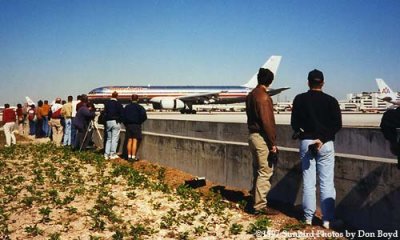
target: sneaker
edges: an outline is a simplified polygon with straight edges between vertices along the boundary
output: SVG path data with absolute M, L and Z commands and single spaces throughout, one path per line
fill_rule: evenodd
M 118 159 L 120 157 L 116 154 L 112 155 L 109 157 L 109 159 L 114 160 L 114 159 Z
M 107 160 L 111 159 L 110 158 L 108 155 L 104 155 L 104 159 Z
M 330 229 L 330 222 L 328 221 L 323 221 L 322 227 L 326 229 Z
M 322 226 L 326 229 L 337 229 L 343 227 L 343 221 L 336 219 L 337 220 L 329 221 L 323 221 L 323 222 Z
M 304 224 L 307 225 L 312 226 L 312 220 L 310 219 L 306 219 L 305 221 L 304 219 Z

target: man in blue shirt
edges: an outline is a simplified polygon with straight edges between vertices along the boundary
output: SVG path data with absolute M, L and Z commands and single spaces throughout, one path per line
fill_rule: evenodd
M 141 124 L 147 119 L 147 115 L 145 110 L 142 106 L 138 104 L 138 95 L 133 94 L 131 98 L 132 102 L 125 107 L 123 113 L 123 122 L 126 128 L 126 138 L 128 139 L 127 143 L 128 161 L 134 161 L 138 160 L 137 157 L 137 153 L 142 137 L 142 131 Z
M 106 124 L 105 128 L 106 130 L 107 137 L 104 155 L 105 159 L 116 159 L 120 157 L 116 154 L 120 133 L 121 128 L 120 123 L 122 120 L 122 116 L 123 108 L 121 104 L 117 101 L 118 94 L 115 90 L 112 94 L 111 99 L 106 102 L 104 107 Z

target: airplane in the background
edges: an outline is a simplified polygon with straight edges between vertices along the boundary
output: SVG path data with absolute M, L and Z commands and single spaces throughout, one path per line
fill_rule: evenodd
M 129 102 L 132 94 L 137 94 L 139 97 L 139 103 L 151 103 L 154 109 L 163 109 L 180 110 L 181 113 L 197 113 L 193 109 L 193 105 L 198 104 L 227 104 L 244 102 L 249 92 L 257 86 L 257 72 L 248 82 L 240 86 L 109 86 L 97 88 L 89 92 L 88 96 L 89 100 L 95 103 L 103 103 L 111 97 L 112 92 L 116 91 L 119 94 L 118 99 L 123 102 Z M 271 56 L 261 68 L 267 68 L 272 71 L 275 76 L 281 60 L 281 56 Z M 282 87 L 284 88 L 271 89 L 267 89 L 270 96 L 276 95 L 285 90 L 289 89 L 289 87 Z
M 389 86 L 385 83 L 383 79 L 381 79 L 377 78 L 376 80 L 379 90 L 379 94 L 380 92 L 379 98 L 383 100 L 391 103 L 397 106 L 400 106 L 400 97 L 399 93 L 395 92 L 393 92 Z

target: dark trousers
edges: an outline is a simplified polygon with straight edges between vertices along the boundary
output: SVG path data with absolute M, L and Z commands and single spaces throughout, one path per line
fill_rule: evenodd
M 86 150 L 86 149 L 91 141 L 92 141 L 93 129 L 94 128 L 88 129 L 88 126 L 84 126 L 86 127 L 82 130 L 78 129 L 76 137 L 76 142 L 75 149 L 78 150 Z
M 35 135 L 36 129 L 36 121 L 30 120 L 29 121 L 29 135 Z

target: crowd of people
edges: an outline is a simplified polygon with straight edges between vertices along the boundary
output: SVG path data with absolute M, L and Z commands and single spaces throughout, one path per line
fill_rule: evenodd
M 338 101 L 333 97 L 323 92 L 324 76 L 321 71 L 314 69 L 307 74 L 309 90 L 296 96 L 293 103 L 291 119 L 291 125 L 295 133 L 292 138 L 299 139 L 299 149 L 303 180 L 303 198 L 302 202 L 305 224 L 312 225 L 316 209 L 316 185 L 318 176 L 323 227 L 332 228 L 337 222 L 334 216 L 336 194 L 334 182 L 334 173 L 335 157 L 334 142 L 336 133 L 342 128 L 342 120 Z M 95 113 L 95 106 L 89 102 L 86 95 L 79 95 L 75 101 L 72 96 L 68 96 L 67 101 L 63 101 L 59 98 L 50 106 L 47 100 L 43 101 L 38 101 L 37 105 L 23 106 L 19 103 L 15 112 L 7 103 L 3 113 L 4 130 L 6 137 L 6 147 L 17 143 L 14 133 L 17 128 L 22 132 L 27 121 L 29 122 L 29 134 L 39 138 L 50 138 L 57 145 L 71 146 L 74 150 L 82 150 L 86 148 L 92 138 Z M 272 100 L 267 91 L 274 78 L 274 74 L 268 69 L 261 68 L 258 73 L 258 85 L 248 95 L 246 101 L 246 111 L 249 134 L 248 141 L 253 158 L 254 176 L 251 194 L 253 199 L 253 213 L 273 215 L 278 213 L 267 205 L 267 196 L 271 186 L 270 181 L 277 159 L 278 150 L 276 140 L 276 130 Z M 124 147 L 125 158 L 131 161 L 138 160 L 137 151 L 142 138 L 142 130 L 141 126 L 147 118 L 145 109 L 138 103 L 138 95 L 131 95 L 131 103 L 123 107 L 119 101 L 117 92 L 113 92 L 110 99 L 105 102 L 104 107 L 97 122 L 104 125 L 104 156 L 106 160 L 119 158 L 117 151 L 120 140 L 121 124 L 124 124 L 126 131 Z M 383 117 L 381 125 L 385 138 L 389 140 L 391 145 L 391 150 L 395 155 L 400 156 L 400 145 L 396 130 L 400 125 L 400 108 L 386 112 Z
M 21 104 L 17 104 L 17 109 L 10 108 L 10 104 L 5 104 L 3 115 L 4 130 L 6 138 L 6 148 L 16 143 L 15 132 L 17 131 L 23 135 L 28 135 L 38 138 L 48 138 L 58 146 L 62 145 L 66 147 L 70 147 L 74 150 L 85 150 L 92 141 L 92 135 L 95 128 L 95 105 L 89 101 L 87 95 L 78 95 L 75 101 L 72 96 L 67 96 L 67 102 L 58 97 L 50 106 L 48 100 L 39 100 L 36 107 L 36 104 L 22 106 Z M 142 106 L 138 104 L 138 96 L 133 94 L 131 98 L 132 102 L 124 107 L 118 100 L 118 92 L 113 92 L 110 100 L 105 103 L 101 116 L 103 119 L 105 143 L 104 152 L 105 159 L 115 159 L 120 157 L 117 154 L 117 148 L 120 143 L 120 136 L 121 124 L 124 124 L 126 129 L 126 139 L 124 147 L 124 154 L 129 161 L 137 160 L 137 151 L 142 138 L 141 124 L 148 118 L 145 110 Z

